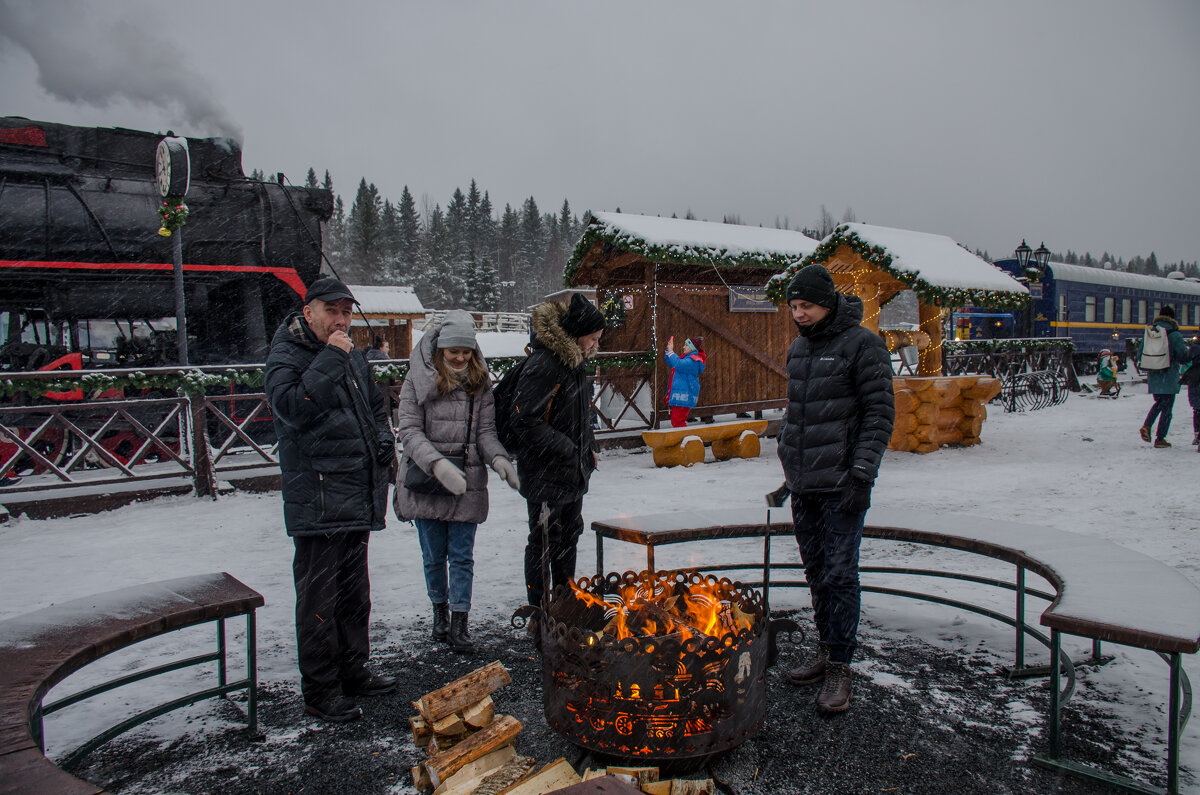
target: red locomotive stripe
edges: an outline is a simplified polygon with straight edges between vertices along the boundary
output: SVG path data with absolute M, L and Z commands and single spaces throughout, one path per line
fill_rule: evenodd
M 0 260 L 0 268 L 69 269 L 100 270 L 104 271 L 121 270 L 148 271 L 172 271 L 174 266 L 170 263 L 102 263 L 63 261 L 22 261 Z M 182 267 L 185 272 L 218 272 L 269 273 L 284 282 L 302 297 L 307 289 L 295 269 L 279 267 L 194 264 L 184 263 Z

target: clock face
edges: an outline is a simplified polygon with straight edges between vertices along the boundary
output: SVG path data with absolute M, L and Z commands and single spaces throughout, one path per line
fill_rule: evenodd
M 159 142 L 156 152 L 156 170 L 157 184 L 160 195 L 164 197 L 168 195 L 171 184 L 171 155 L 166 140 Z

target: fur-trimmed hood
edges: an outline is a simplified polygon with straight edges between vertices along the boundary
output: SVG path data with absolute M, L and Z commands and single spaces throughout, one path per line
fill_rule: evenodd
M 555 302 L 545 302 L 534 309 L 531 315 L 531 344 L 541 346 L 549 350 L 569 368 L 573 370 L 581 366 L 584 360 L 583 351 L 574 338 L 567 334 L 561 324 L 569 309 L 566 305 Z

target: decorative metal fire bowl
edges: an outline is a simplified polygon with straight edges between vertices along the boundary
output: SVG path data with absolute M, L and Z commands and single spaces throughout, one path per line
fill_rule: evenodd
M 779 630 L 799 631 L 791 620 L 768 620 L 760 594 L 745 585 L 688 570 L 597 575 L 553 590 L 542 610 L 526 607 L 516 613 L 524 617 L 543 611 L 538 628 L 543 664 L 544 711 L 549 725 L 572 743 L 607 758 L 664 764 L 703 760 L 739 745 L 759 730 L 765 713 L 766 670 L 776 659 L 775 636 Z

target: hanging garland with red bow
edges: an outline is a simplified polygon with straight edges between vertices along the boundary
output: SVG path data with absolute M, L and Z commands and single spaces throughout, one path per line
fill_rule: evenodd
M 157 207 L 162 222 L 157 234 L 169 238 L 175 230 L 183 226 L 186 222 L 189 212 L 187 205 L 180 199 L 169 197 Z

